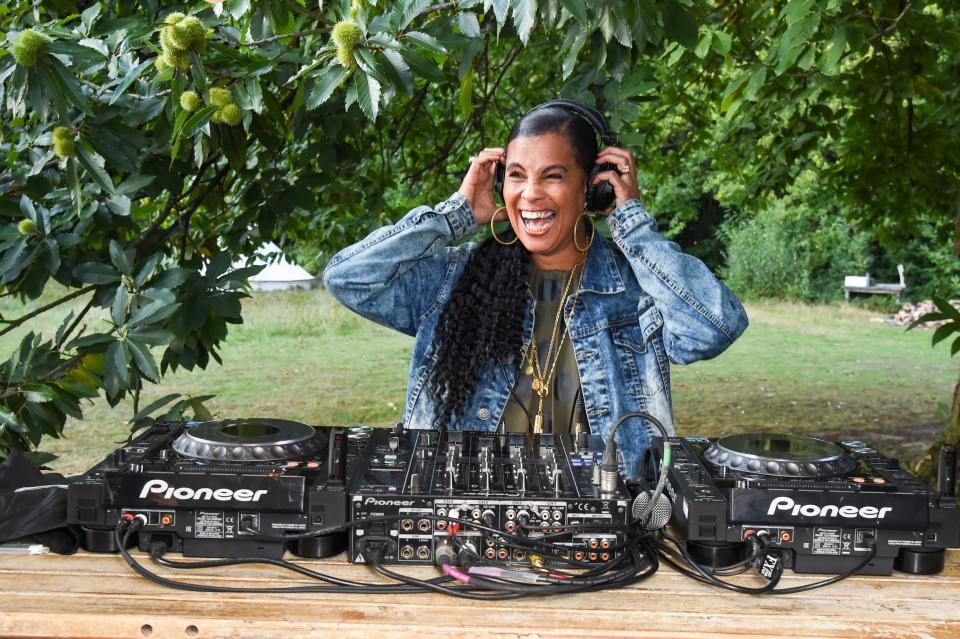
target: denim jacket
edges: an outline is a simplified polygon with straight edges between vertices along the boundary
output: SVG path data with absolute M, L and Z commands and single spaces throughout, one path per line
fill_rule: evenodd
M 697 258 L 682 253 L 677 245 L 658 233 L 655 221 L 638 200 L 629 200 L 614 210 L 606 220 L 614 243 L 596 233 L 580 284 L 579 296 L 569 295 L 564 312 L 569 317 L 572 303 L 577 304 L 567 328 L 578 367 L 589 430 L 606 438 L 622 415 L 640 410 L 652 414 L 673 434 L 669 363 L 684 364 L 717 356 L 747 328 L 747 316 L 737 297 Z M 324 285 L 342 304 L 371 320 L 415 337 L 403 421 L 406 428 L 431 428 L 436 405 L 425 383 L 430 364 L 426 356 L 434 337 L 438 319 L 476 243 L 451 244 L 479 229 L 468 202 L 458 193 L 435 207 L 421 206 L 410 211 L 396 224 L 380 228 L 359 242 L 342 250 L 331 259 L 323 274 Z M 447 425 L 451 430 L 495 431 L 517 377 L 520 360 L 519 352 L 506 361 L 489 363 L 478 379 L 483 380 L 459 422 Z M 616 433 L 622 471 L 629 476 L 637 477 L 654 428 L 640 419 L 628 419 Z M 525 344 L 533 332 L 535 304 L 530 293 L 524 324 Z

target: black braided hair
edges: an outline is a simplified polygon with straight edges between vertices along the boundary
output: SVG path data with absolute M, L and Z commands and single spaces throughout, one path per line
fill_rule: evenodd
M 523 319 L 526 312 L 530 254 L 519 241 L 507 247 L 489 237 L 472 252 L 439 318 L 433 342 L 427 355 L 434 363 L 428 374 L 427 385 L 436 400 L 435 426 L 444 430 L 452 422 L 462 419 L 464 410 L 478 388 L 480 375 L 498 358 L 504 363 L 513 355 L 519 355 L 523 339 Z M 507 143 L 517 138 L 555 133 L 563 135 L 572 146 L 576 163 L 589 175 L 598 150 L 596 134 L 591 125 L 579 116 L 563 108 L 549 107 L 528 112 L 514 125 Z M 497 233 L 501 240 L 509 241 L 516 236 L 511 230 Z

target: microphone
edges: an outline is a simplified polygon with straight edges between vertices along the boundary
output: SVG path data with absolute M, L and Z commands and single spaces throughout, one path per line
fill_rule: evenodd
M 658 530 L 666 526 L 672 514 L 672 506 L 670 501 L 666 494 L 662 493 L 659 495 L 655 503 L 651 507 L 650 503 L 653 493 L 651 490 L 644 490 L 638 494 L 633 503 L 632 508 L 632 515 L 635 523 L 639 524 L 645 529 L 651 531 Z M 640 521 L 646 509 L 649 509 L 649 513 L 645 516 L 645 521 Z

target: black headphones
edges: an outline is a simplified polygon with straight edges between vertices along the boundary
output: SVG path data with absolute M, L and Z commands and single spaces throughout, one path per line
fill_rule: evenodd
M 617 139 L 603 115 L 595 108 L 579 101 L 568 99 L 555 99 L 541 104 L 528 111 L 523 117 L 543 108 L 556 107 L 573 113 L 585 119 L 599 135 L 604 146 L 618 145 Z M 604 211 L 614 202 L 615 194 L 612 184 L 605 180 L 593 185 L 593 180 L 598 173 L 610 170 L 618 170 L 616 165 L 611 163 L 593 164 L 588 176 L 586 195 L 586 209 L 592 211 Z M 494 190 L 503 199 L 503 188 L 505 180 L 505 164 L 497 163 Z

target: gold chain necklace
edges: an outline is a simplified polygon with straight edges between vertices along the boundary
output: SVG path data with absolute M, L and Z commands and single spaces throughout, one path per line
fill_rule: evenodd
M 544 364 L 545 370 L 540 367 L 538 350 L 536 346 L 536 330 L 531 336 L 528 348 L 529 358 L 524 372 L 532 377 L 532 389 L 538 396 L 538 409 L 534 421 L 534 434 L 541 434 L 543 430 L 543 406 L 544 400 L 549 394 L 551 380 L 556 370 L 560 353 L 568 331 L 564 330 L 557 341 L 558 331 L 566 300 L 577 269 L 580 268 L 577 288 L 574 294 L 572 308 L 570 315 L 566 320 L 567 326 L 574 315 L 579 294 L 579 286 L 582 281 L 587 254 L 584 250 L 580 255 L 565 285 L 553 327 Z M 524 357 L 522 353 L 521 362 Z

